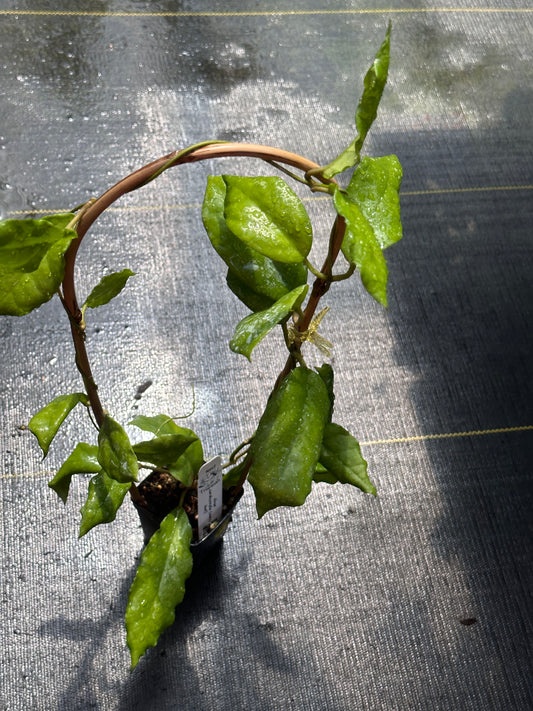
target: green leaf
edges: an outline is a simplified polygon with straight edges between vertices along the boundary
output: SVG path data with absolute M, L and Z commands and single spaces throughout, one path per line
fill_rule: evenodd
M 400 213 L 399 191 L 402 178 L 402 167 L 396 155 L 390 155 L 374 158 L 364 157 L 349 184 L 346 191 L 349 199 L 357 205 L 367 224 L 366 229 L 371 229 L 380 247 L 384 249 L 399 241 L 402 236 L 402 227 Z
M 330 401 L 330 407 L 328 421 L 332 421 L 331 420 L 333 413 L 335 397 L 334 392 L 334 374 L 331 364 L 325 363 L 321 366 L 316 368 L 316 370 L 324 382 L 325 383 Z
M 86 301 L 84 306 L 91 308 L 96 308 L 107 303 L 121 292 L 129 278 L 135 273 L 128 269 L 123 270 L 104 276 L 91 292 Z
M 334 475 L 330 474 L 320 462 L 318 462 L 313 478 L 313 483 L 323 483 L 334 484 L 338 482 L 338 479 Z
M 226 279 L 227 285 L 232 292 L 253 312 L 263 311 L 268 308 L 274 303 L 272 299 L 267 296 L 252 290 L 243 280 L 228 268 Z
M 328 419 L 330 401 L 326 385 L 318 373 L 303 367 L 296 367 L 270 396 L 249 450 L 252 462 L 248 478 L 255 491 L 257 511 L 260 517 L 277 506 L 297 506 L 303 504 L 311 490 L 312 482 L 321 449 L 324 429 Z
M 338 189 L 336 189 L 333 199 L 336 210 L 346 220 L 346 230 L 342 246 L 343 253 L 348 262 L 356 264 L 360 272 L 362 282 L 367 291 L 382 305 L 387 306 L 386 288 L 388 277 L 388 271 L 381 247 L 371 226 L 366 219 L 360 208 Z
M 67 227 L 74 217 L 71 213 L 36 219 L 17 220 L 11 219 L 0 222 L 0 314 L 20 316 L 27 314 L 49 300 L 58 290 L 64 275 L 64 255 L 73 239 L 77 237 L 76 231 Z
M 348 147 L 321 172 L 325 178 L 331 178 L 349 168 L 356 166 L 360 159 L 360 152 L 367 134 L 377 115 L 378 108 L 387 79 L 388 73 L 390 53 L 390 40 L 391 26 L 389 22 L 385 39 L 377 53 L 373 63 L 365 76 L 363 93 L 358 104 L 355 117 L 356 137 Z
M 320 464 L 339 482 L 350 484 L 359 488 L 364 492 L 376 495 L 376 490 L 367 474 L 367 464 L 362 456 L 359 444 L 352 435 L 339 425 L 330 422 L 325 428 L 322 446 L 319 459 Z
M 131 486 L 131 482 L 121 483 L 109 477 L 104 471 L 101 471 L 89 481 L 88 497 L 86 502 L 80 510 L 82 517 L 80 527 L 79 537 L 83 536 L 96 525 L 104 523 L 108 523 L 114 520 L 126 494 Z
M 47 485 L 54 490 L 62 500 L 66 503 L 69 491 L 71 479 L 74 474 L 90 473 L 95 474 L 99 472 L 101 468 L 97 458 L 98 447 L 83 442 L 79 442 L 53 478 Z
M 266 310 L 251 314 L 240 321 L 230 342 L 230 347 L 234 352 L 243 354 L 249 359 L 254 348 L 276 325 L 287 319 L 292 312 L 298 309 L 307 294 L 308 288 L 307 284 L 298 287 L 281 298 Z
M 304 261 L 310 250 L 312 243 L 312 226 L 304 206 L 298 197 L 280 177 L 255 177 L 223 176 L 226 187 L 224 213 L 227 226 L 240 240 L 270 259 L 285 263 L 300 263 Z
M 244 456 L 236 465 L 226 472 L 223 476 L 223 485 L 224 489 L 228 489 L 238 484 L 241 478 L 244 468 L 247 464 L 248 458 Z
M 139 460 L 149 462 L 159 467 L 169 468 L 186 450 L 193 442 L 199 439 L 193 434 L 178 433 L 180 434 L 166 434 L 155 437 L 150 440 L 140 442 L 133 445 L 133 449 Z
M 226 196 L 226 185 L 223 178 L 209 176 L 202 209 L 202 216 L 205 228 L 213 247 L 228 266 L 227 282 L 230 289 L 253 311 L 264 310 L 288 292 L 307 281 L 307 268 L 302 264 L 288 264 L 275 261 L 265 256 L 237 237 L 228 227 L 224 214 L 224 208 Z
M 139 415 L 128 423 L 144 431 L 150 432 L 156 435 L 164 435 L 185 433 L 195 435 L 191 430 L 178 426 L 172 417 L 164 414 L 160 414 L 155 416 L 147 416 Z
M 386 291 L 388 272 L 382 250 L 401 239 L 402 229 L 398 194 L 402 176 L 401 166 L 396 156 L 392 155 L 378 158 L 364 158 L 355 172 L 345 193 L 337 189 L 334 194 L 334 204 L 337 212 L 346 219 L 346 231 L 342 246 L 343 254 L 350 263 L 355 263 L 359 269 L 364 286 L 381 304 L 387 305 Z
M 32 417 L 28 425 L 29 429 L 37 438 L 45 457 L 47 455 L 50 445 L 57 433 L 60 427 L 73 408 L 80 402 L 87 406 L 89 403 L 86 393 L 74 393 L 66 395 L 58 396 Z
M 129 423 L 145 431 L 148 431 L 161 436 L 178 436 L 189 442 L 182 454 L 178 454 L 177 458 L 173 459 L 171 440 L 167 440 L 161 445 L 155 444 L 155 456 L 159 461 L 155 462 L 153 458 L 147 460 L 159 466 L 165 467 L 170 474 L 187 486 L 191 486 L 204 460 L 203 448 L 200 440 L 192 430 L 178 426 L 173 419 L 166 415 L 162 414 L 153 417 L 139 416 Z M 153 457 L 153 451 L 148 445 L 155 440 L 150 440 L 145 443 L 139 443 L 142 445 L 138 453 L 139 458 L 144 459 L 146 454 Z M 176 451 L 182 451 L 180 442 L 183 440 L 175 440 Z
M 136 481 L 138 476 L 138 465 L 137 458 L 133 450 L 128 436 L 122 427 L 108 415 L 105 415 L 99 431 L 98 442 L 98 453 L 97 457 L 100 464 L 109 477 L 120 483 Z
M 191 486 L 197 476 L 198 472 L 204 461 L 204 455 L 201 440 L 197 439 L 190 444 L 182 455 L 174 462 L 170 464 L 167 468 L 170 474 L 186 486 Z
M 192 572 L 193 561 L 190 546 L 192 531 L 190 523 L 184 509 L 177 508 L 166 516 L 144 549 L 136 575 L 130 590 L 125 619 L 127 631 L 127 641 L 131 653 L 132 669 L 136 666 L 139 659 L 148 648 L 156 645 L 161 633 L 175 621 L 175 607 L 182 601 L 185 591 L 185 582 Z

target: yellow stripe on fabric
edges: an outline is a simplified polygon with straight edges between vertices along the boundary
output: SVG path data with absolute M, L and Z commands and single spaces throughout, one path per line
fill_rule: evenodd
M 480 430 L 476 430 L 461 432 L 453 432 L 440 434 L 418 435 L 394 438 L 364 441 L 359 442 L 361 446 L 367 447 L 386 444 L 397 444 L 426 441 L 440 439 L 462 438 L 484 436 L 494 434 L 505 434 L 529 431 L 533 431 L 533 425 L 524 425 L 520 426 Z M 54 472 L 27 472 L 19 474 L 5 474 L 0 475 L 0 479 L 12 479 L 28 477 L 35 477 L 53 476 Z
M 105 11 L 78 11 L 58 10 L 54 11 L 36 10 L 0 10 L 0 16 L 47 16 L 56 17 L 60 16 L 83 17 L 129 17 L 133 18 L 160 17 L 206 17 L 262 17 L 319 16 L 330 15 L 334 16 L 347 15 L 362 15 L 417 14 L 441 14 L 446 13 L 473 14 L 532 13 L 533 8 L 523 7 L 518 8 L 506 7 L 488 7 L 474 8 L 454 7 L 442 8 L 368 8 L 331 10 L 325 9 L 290 10 L 250 11 L 231 11 L 177 12 L 166 11 L 157 12 L 141 11 L 137 12 Z
M 372 446 L 386 444 L 407 443 L 411 442 L 458 438 L 474 437 L 495 434 L 504 434 L 516 432 L 533 431 L 533 425 L 524 425 L 522 426 L 468 431 L 437 434 L 417 435 L 386 439 L 372 440 L 360 442 L 361 446 Z
M 399 196 L 403 197 L 429 195 L 437 195 L 470 193 L 515 191 L 526 190 L 533 190 L 533 185 L 529 185 L 476 187 L 420 190 L 414 191 L 401 191 Z M 142 212 L 147 211 L 197 209 L 201 208 L 201 203 L 187 203 L 183 204 L 156 205 L 136 206 L 116 206 L 107 208 L 106 212 L 122 211 L 131 212 L 135 211 Z M 62 209 L 38 210 L 21 210 L 7 211 L 5 215 L 13 217 L 28 215 L 45 215 L 60 214 L 69 211 L 64 208 Z M 303 198 L 303 202 L 311 202 L 321 200 L 329 200 L 330 196 L 313 197 Z

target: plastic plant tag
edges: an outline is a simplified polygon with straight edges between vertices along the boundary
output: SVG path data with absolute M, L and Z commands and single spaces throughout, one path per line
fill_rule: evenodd
M 211 524 L 215 521 L 219 521 L 222 513 L 223 495 L 222 464 L 221 457 L 218 456 L 202 465 L 198 472 L 198 532 L 199 540 L 201 540 L 209 533 Z

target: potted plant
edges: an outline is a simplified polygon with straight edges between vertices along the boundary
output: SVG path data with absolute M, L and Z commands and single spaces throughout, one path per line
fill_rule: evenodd
M 402 171 L 396 156 L 361 157 L 364 140 L 376 115 L 389 70 L 390 28 L 364 80 L 364 89 L 355 113 L 355 140 L 337 157 L 324 167 L 285 150 L 264 146 L 211 141 L 170 153 L 127 176 L 98 198 L 90 200 L 68 214 L 0 222 L 0 314 L 22 316 L 39 307 L 57 293 L 69 320 L 77 367 L 85 389 L 59 395 L 30 419 L 29 426 L 46 456 L 61 425 L 77 405 L 85 407 L 95 428 L 92 442 L 78 442 L 48 485 L 66 502 L 72 476 L 90 473 L 87 499 L 81 510 L 80 537 L 99 524 L 111 522 L 128 495 L 140 514 L 146 543 L 130 592 L 126 613 L 127 638 L 133 666 L 173 620 L 194 563 L 220 538 L 247 480 L 254 490 L 259 518 L 277 506 L 301 506 L 316 482 L 352 484 L 367 493 L 376 494 L 358 443 L 351 434 L 333 420 L 334 389 L 333 370 L 329 362 L 313 369 L 306 364 L 303 346 L 308 341 L 328 357 L 331 345 L 317 331 L 327 309 L 318 310 L 322 298 L 336 281 L 347 279 L 357 270 L 367 291 L 381 304 L 386 305 L 387 269 L 382 250 L 401 239 L 398 193 Z M 250 359 L 254 347 L 277 326 L 281 328 L 288 359 L 272 390 L 255 430 L 235 448 L 223 467 L 220 456 L 206 462 L 200 438 L 167 415 L 137 416 L 131 423 L 142 433 L 133 444 L 122 426 L 104 409 L 91 371 L 86 342 L 86 320 L 90 311 L 116 298 L 133 273 L 128 268 L 103 277 L 80 306 L 75 287 L 74 271 L 78 250 L 89 228 L 109 206 L 124 194 L 139 189 L 169 169 L 187 163 L 228 156 L 248 156 L 268 162 L 278 174 L 269 177 L 209 176 L 202 209 L 203 220 L 210 242 L 227 267 L 227 286 L 251 311 L 238 325 L 230 342 L 231 350 Z M 312 224 L 300 199 L 279 174 L 331 198 L 336 214 L 320 267 L 308 260 L 313 238 Z M 344 188 L 334 178 L 347 170 L 353 173 Z M 345 268 L 338 268 L 338 256 L 343 253 Z M 150 473 L 140 478 L 141 469 Z

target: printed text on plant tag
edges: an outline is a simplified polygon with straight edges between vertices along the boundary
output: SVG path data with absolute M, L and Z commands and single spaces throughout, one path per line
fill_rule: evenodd
M 215 521 L 219 521 L 222 513 L 222 474 L 221 457 L 217 456 L 202 466 L 198 473 L 198 527 L 200 540 L 209 533 L 210 525 Z

